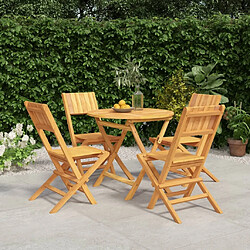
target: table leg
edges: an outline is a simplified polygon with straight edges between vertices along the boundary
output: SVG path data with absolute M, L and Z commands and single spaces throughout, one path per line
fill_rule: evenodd
M 140 184 L 146 172 L 142 167 L 142 169 L 139 174 L 131 189 L 125 198 L 125 200 L 129 200 L 132 199 Z M 169 123 L 169 120 L 166 120 L 163 125 L 161 129 L 160 133 L 155 141 L 151 151 L 152 152 L 156 151 L 156 150 L 164 135 L 166 131 L 166 129 Z M 141 140 L 133 123 L 130 124 L 131 130 L 132 132 L 136 142 L 141 152 L 145 154 L 147 153 L 143 144 Z M 159 173 L 158 172 L 151 161 L 149 161 L 148 164 L 150 167 L 152 171 L 157 178 L 159 177 Z M 170 190 L 168 189 L 164 190 L 167 192 Z
M 122 138 L 120 144 L 118 147 L 118 142 L 113 145 L 110 141 L 106 132 L 102 124 L 100 124 L 101 120 L 96 118 L 96 121 L 98 125 L 100 132 L 102 133 L 107 145 L 109 148 L 111 152 L 111 155 L 115 150 L 116 152 L 116 154 L 115 159 L 123 171 L 126 176 L 127 176 L 129 180 L 134 180 L 134 178 L 130 172 L 128 170 L 117 154 L 117 153 L 119 150 L 126 135 L 127 131 L 125 128 L 125 130 L 126 132 L 123 139 Z M 126 122 L 125 126 L 129 127 Z
M 135 179 L 123 163 L 117 154 L 118 151 L 122 144 L 125 137 L 127 133 L 127 130 L 122 130 L 122 132 L 119 141 L 113 146 L 109 139 L 103 126 L 98 123 L 98 121 L 97 119 L 98 126 L 107 144 L 111 151 L 111 155 L 109 156 L 108 161 L 100 176 L 99 176 L 97 180 L 94 184 L 95 187 L 100 185 L 104 178 L 107 172 L 110 168 L 114 160 L 115 159 L 120 166 L 124 173 L 128 178 L 129 180 L 126 179 L 122 177 L 118 176 L 114 174 L 108 174 L 108 176 L 123 182 L 132 184 L 132 183 L 128 181 L 131 180 Z
M 125 198 L 125 200 L 129 200 L 132 199 L 140 184 L 145 174 L 146 173 L 144 169 L 142 169 L 139 174 L 131 189 Z M 135 140 L 139 148 L 142 153 L 147 153 L 143 144 L 141 140 L 135 127 L 134 123 L 130 123 L 131 130 L 133 134 Z
M 116 174 L 113 164 L 112 163 L 110 169 L 111 173 Z M 109 148 L 106 143 L 103 144 L 104 150 L 109 151 Z

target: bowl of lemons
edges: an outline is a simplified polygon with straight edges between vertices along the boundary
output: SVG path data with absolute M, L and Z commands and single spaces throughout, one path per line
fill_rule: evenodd
M 118 104 L 114 104 L 113 108 L 112 109 L 116 112 L 122 113 L 126 113 L 131 112 L 134 108 L 127 104 L 126 103 L 124 100 L 120 100 Z

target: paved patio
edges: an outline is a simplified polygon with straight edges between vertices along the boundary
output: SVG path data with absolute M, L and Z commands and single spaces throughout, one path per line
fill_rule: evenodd
M 129 190 L 129 186 L 110 179 L 106 178 L 100 187 L 95 188 L 91 186 L 99 173 L 94 174 L 89 184 L 90 189 L 97 201 L 98 205 L 90 205 L 85 196 L 79 193 L 69 200 L 63 208 L 56 214 L 51 215 L 49 212 L 59 199 L 59 195 L 46 190 L 37 200 L 31 202 L 27 200 L 51 173 L 47 171 L 38 173 L 10 176 L 0 176 L 0 249 L 142 249 L 238 249 L 250 249 L 250 166 L 242 163 L 217 158 L 210 155 L 207 160 L 206 166 L 220 179 L 219 183 L 212 182 L 206 175 L 202 175 L 208 188 L 220 206 L 224 213 L 219 215 L 213 210 L 209 202 L 205 199 L 179 204 L 174 206 L 182 221 L 182 225 L 175 223 L 163 203 L 159 201 L 154 209 L 150 210 L 146 208 L 152 194 L 153 189 L 148 178 L 144 179 L 132 201 L 125 201 L 124 199 Z M 133 174 L 137 176 L 141 167 L 136 160 L 124 161 Z M 62 186 L 58 180 L 58 187 Z

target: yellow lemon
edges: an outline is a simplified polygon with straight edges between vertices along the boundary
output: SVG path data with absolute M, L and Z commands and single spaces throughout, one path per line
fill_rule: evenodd
M 125 105 L 127 103 L 123 100 L 120 100 L 119 103 L 120 106 Z
M 123 109 L 127 109 L 127 105 L 125 104 L 126 105 L 121 105 L 120 108 Z
M 130 105 L 126 104 L 128 105 L 124 105 L 126 106 L 126 109 L 130 109 Z
M 114 107 L 116 109 L 120 109 L 120 105 L 119 104 L 115 104 Z

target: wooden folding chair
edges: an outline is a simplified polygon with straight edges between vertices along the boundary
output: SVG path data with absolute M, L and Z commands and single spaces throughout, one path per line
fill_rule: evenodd
M 219 105 L 219 104 L 221 100 L 221 95 L 213 95 L 201 94 L 193 93 L 188 106 L 189 107 L 202 106 Z M 200 140 L 201 139 L 193 136 L 187 136 L 189 137 L 185 137 L 181 138 L 180 145 L 180 149 L 184 150 L 185 152 L 185 147 L 182 146 L 184 145 L 196 147 L 199 145 Z M 163 137 L 160 143 L 159 148 L 159 149 L 164 150 L 166 149 L 162 146 L 167 146 L 169 147 L 173 141 L 173 137 Z M 206 173 L 210 178 L 216 182 L 219 182 L 218 178 L 213 175 L 204 165 L 202 171 L 202 172 Z M 154 138 L 150 137 L 149 139 L 153 144 L 157 138 Z M 188 171 L 182 173 L 185 175 L 189 175 Z
M 97 204 L 86 183 L 88 182 L 90 177 L 99 166 L 106 160 L 110 153 L 108 152 L 87 146 L 81 146 L 68 148 L 47 105 L 43 104 L 25 101 L 25 105 L 28 112 L 41 139 L 56 169 L 47 181 L 31 196 L 29 200 L 35 200 L 46 188 L 59 194 L 63 197 L 54 207 L 49 213 L 56 213 L 71 197 L 74 194 L 79 190 L 85 194 L 91 204 Z M 97 158 L 97 159 L 84 175 L 83 171 L 79 170 L 76 164 L 76 160 L 80 161 L 89 158 Z M 54 134 L 60 146 L 60 149 L 52 149 L 44 131 L 50 131 Z M 67 193 L 51 185 L 57 176 L 60 176 L 67 189 Z
M 62 97 L 64 105 L 67 120 L 69 131 L 73 146 L 77 146 L 77 143 L 80 143 L 84 145 L 90 145 L 101 144 L 105 145 L 105 141 L 101 133 L 100 132 L 94 133 L 75 134 L 72 122 L 71 116 L 74 115 L 85 115 L 89 112 L 91 111 L 98 110 L 98 106 L 96 98 L 94 92 L 86 92 L 84 93 L 62 93 Z M 119 140 L 118 136 L 109 135 L 109 137 L 110 141 L 115 143 Z
M 154 193 L 148 206 L 151 210 L 155 205 L 158 199 L 162 199 L 167 208 L 174 219 L 178 223 L 182 223 L 172 205 L 179 203 L 203 198 L 207 198 L 217 213 L 223 213 L 204 184 L 200 174 L 204 163 L 206 159 L 225 108 L 224 104 L 212 106 L 198 107 L 188 107 L 184 108 L 183 112 L 174 137 L 169 150 L 157 151 L 144 154 L 139 154 L 138 158 L 143 168 L 141 172 L 146 172 L 152 183 L 155 189 Z M 183 151 L 179 149 L 179 145 L 182 139 L 188 136 L 201 136 L 195 155 L 191 153 L 187 150 Z M 178 175 L 173 179 L 167 179 L 169 172 L 177 169 L 188 169 L 191 175 L 185 177 Z M 162 169 L 161 173 L 155 173 L 156 168 L 152 166 L 151 162 L 157 160 L 164 161 L 164 165 Z M 201 194 L 191 196 L 196 183 L 203 193 Z M 171 191 L 171 187 L 187 185 L 188 186 L 178 191 Z M 181 195 L 185 195 L 181 198 L 169 200 L 169 197 L 179 196 Z
M 83 145 L 91 145 L 102 144 L 105 150 L 108 151 L 109 149 L 105 142 L 104 138 L 100 132 L 94 133 L 75 134 L 72 122 L 71 115 L 85 115 L 91 111 L 98 110 L 98 106 L 96 98 L 94 92 L 85 92 L 83 93 L 62 93 L 62 97 L 64 105 L 67 122 L 72 143 L 73 146 L 77 146 L 77 143 L 81 143 Z M 109 139 L 111 143 L 115 143 L 119 141 L 119 136 L 108 135 Z M 111 169 L 111 173 L 116 173 L 112 164 Z M 100 168 L 104 168 L 101 165 Z

